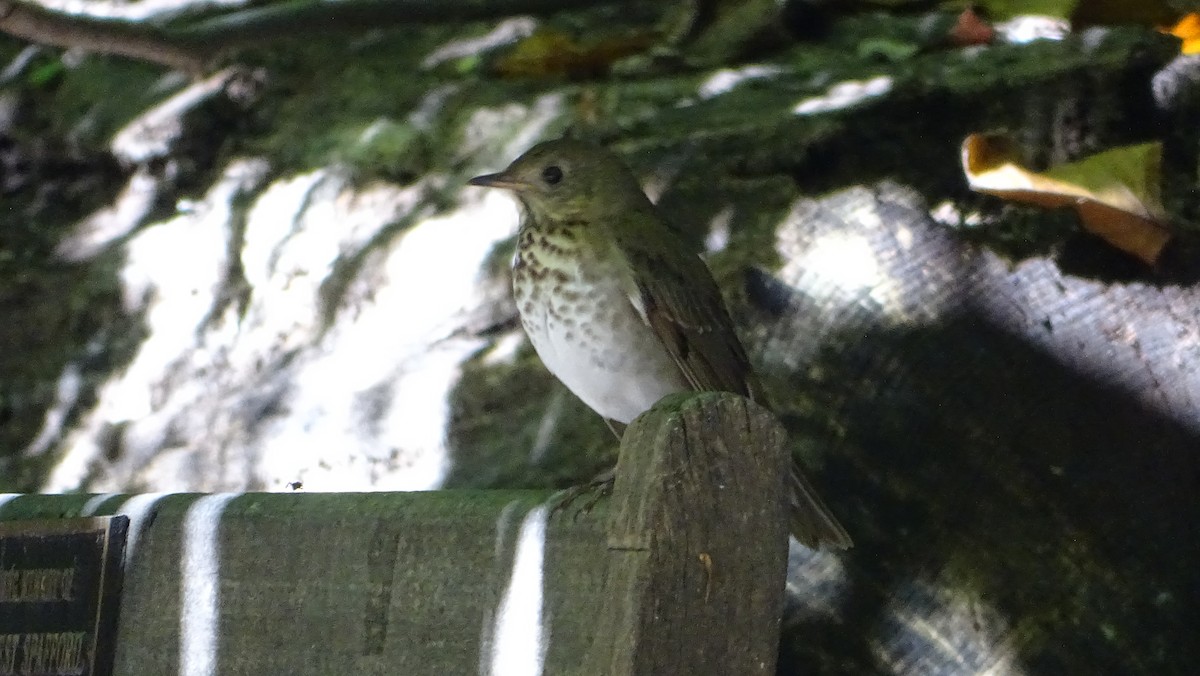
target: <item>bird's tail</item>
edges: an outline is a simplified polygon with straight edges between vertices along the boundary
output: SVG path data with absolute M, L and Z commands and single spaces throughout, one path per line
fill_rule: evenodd
M 790 529 L 793 536 L 802 544 L 813 549 L 844 549 L 852 546 L 851 538 L 818 495 L 813 487 L 803 475 L 799 466 L 793 464 L 791 473 L 790 510 Z

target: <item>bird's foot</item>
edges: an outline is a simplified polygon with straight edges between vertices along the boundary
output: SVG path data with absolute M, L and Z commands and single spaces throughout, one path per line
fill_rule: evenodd
M 581 514 L 588 514 L 600 500 L 612 494 L 615 477 L 615 467 L 601 472 L 591 480 L 582 484 L 566 489 L 561 497 L 551 509 L 551 514 L 566 510 L 578 500 L 584 498 L 583 502 L 575 514 L 576 518 Z

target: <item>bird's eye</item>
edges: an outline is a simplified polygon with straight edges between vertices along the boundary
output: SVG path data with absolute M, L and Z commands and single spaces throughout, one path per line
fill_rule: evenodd
M 554 185 L 560 182 L 563 177 L 563 172 L 561 168 L 555 165 L 551 165 L 544 168 L 541 175 L 545 182 L 550 185 Z

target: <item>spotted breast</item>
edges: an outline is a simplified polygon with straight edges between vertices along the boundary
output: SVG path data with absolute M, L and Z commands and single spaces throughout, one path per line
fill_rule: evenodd
M 608 419 L 626 424 L 667 394 L 690 389 L 678 368 L 644 319 L 629 292 L 628 271 L 622 269 L 623 262 L 610 247 L 581 241 L 588 237 L 587 224 L 573 222 L 544 228 L 527 222 L 522 225 L 513 267 L 514 295 L 524 328 L 544 365 L 589 407 Z

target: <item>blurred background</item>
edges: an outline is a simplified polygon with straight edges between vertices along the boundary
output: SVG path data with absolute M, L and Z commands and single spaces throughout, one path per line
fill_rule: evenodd
M 857 542 L 845 554 L 793 550 L 780 674 L 1186 674 L 1200 657 L 1195 628 L 1200 470 L 1200 264 L 1196 256 L 1200 22 L 1193 2 L 814 0 L 322 2 L 48 2 L 6 2 L 0 26 L 0 485 L 0 492 L 335 491 L 571 486 L 612 462 L 616 447 L 606 427 L 542 368 L 519 327 L 507 277 L 520 212 L 509 195 L 463 185 L 468 177 L 499 169 L 536 142 L 568 133 L 604 143 L 630 162 L 652 199 L 708 260 L 808 473 Z

